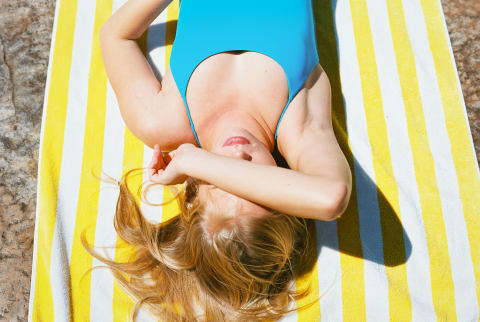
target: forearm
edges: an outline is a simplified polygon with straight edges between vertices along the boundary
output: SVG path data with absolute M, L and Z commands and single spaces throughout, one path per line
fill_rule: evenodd
M 266 207 L 295 216 L 324 220 L 333 220 L 339 215 L 338 208 L 345 196 L 345 188 L 343 184 L 326 176 L 310 175 L 293 170 L 236 159 L 219 155 L 203 150 L 197 150 L 192 153 L 184 163 L 184 170 L 187 175 L 210 183 L 221 189 Z
M 130 0 L 122 6 L 106 21 L 102 27 L 102 33 L 106 33 L 122 39 L 138 39 L 155 19 L 168 5 L 173 0 Z

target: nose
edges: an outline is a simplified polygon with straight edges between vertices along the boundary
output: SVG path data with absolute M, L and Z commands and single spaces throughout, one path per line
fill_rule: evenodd
M 238 158 L 243 159 L 249 161 L 253 160 L 252 159 L 252 156 L 249 154 L 239 149 L 236 149 L 235 153 L 235 157 Z

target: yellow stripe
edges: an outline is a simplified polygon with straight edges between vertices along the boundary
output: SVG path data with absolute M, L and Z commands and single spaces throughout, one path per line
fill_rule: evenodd
M 436 176 L 435 167 L 429 144 L 418 80 L 415 66 L 415 60 L 406 26 L 403 7 L 401 1 L 397 0 L 387 0 L 390 24 L 404 103 L 411 148 L 413 156 L 415 172 L 427 241 L 430 263 L 430 271 L 433 302 L 435 310 L 441 317 L 451 321 L 456 321 L 455 294 L 448 249 L 447 237 Z
M 335 31 L 335 27 L 330 0 L 312 1 L 316 25 L 317 47 L 320 61 L 330 80 L 332 91 L 332 119 L 336 136 L 340 146 L 349 164 L 352 174 L 352 191 L 348 208 L 343 215 L 337 222 L 338 238 L 341 272 L 343 319 L 347 321 L 366 321 L 365 299 L 364 263 L 360 237 L 359 217 L 356 187 L 356 176 L 354 170 L 354 160 L 348 138 L 346 118 L 340 79 L 339 64 Z M 322 284 L 319 289 L 322 290 Z
M 32 316 L 32 321 L 54 321 L 53 298 L 50 281 L 50 271 L 53 235 L 56 217 L 57 196 L 61 165 L 66 117 L 68 98 L 68 91 L 71 65 L 77 7 L 77 0 L 65 1 L 58 1 L 59 8 L 54 46 L 50 78 L 50 85 L 44 123 L 39 179 L 39 195 L 37 208 L 38 222 L 36 243 L 37 249 L 35 283 Z
M 84 274 L 92 267 L 92 258 L 84 249 L 80 241 L 80 234 L 84 229 L 88 229 L 87 239 L 90 244 L 94 245 L 94 233 L 97 218 L 100 181 L 92 175 L 92 171 L 98 176 L 102 167 L 103 143 L 104 136 L 106 101 L 107 85 L 107 79 L 101 56 L 99 40 L 99 32 L 100 28 L 112 12 L 112 0 L 97 1 L 95 13 L 94 27 L 89 75 L 87 107 L 83 149 L 83 155 L 79 196 L 76 215 L 70 268 L 72 297 L 71 307 L 72 309 L 71 316 L 73 320 L 88 321 L 90 317 L 90 303 L 91 273 Z
M 429 0 L 421 0 L 429 44 L 431 50 L 445 117 L 446 127 L 450 142 L 451 153 L 456 170 L 457 182 L 467 229 L 471 255 L 476 282 L 476 291 L 478 304 L 480 308 L 480 238 L 478 233 L 480 229 L 480 218 L 477 213 L 480 208 L 480 181 L 477 170 L 477 161 L 474 154 L 470 135 L 468 129 L 468 125 L 464 115 L 464 109 L 461 96 L 461 90 L 458 85 L 447 38 L 447 31 L 444 27 L 439 1 Z
M 389 312 L 391 319 L 405 321 L 411 320 L 411 299 L 408 291 L 407 276 L 405 264 L 406 260 L 405 247 L 403 236 L 403 231 L 399 215 L 401 214 L 399 202 L 398 189 L 393 171 L 391 156 L 389 148 L 388 135 L 384 114 L 382 99 L 368 12 L 366 1 L 355 1 L 350 1 L 357 52 L 367 126 L 367 130 L 372 151 L 373 166 L 377 185 L 377 195 L 380 213 L 380 221 L 382 229 L 383 248 L 385 268 L 388 282 Z
M 175 38 L 177 22 L 179 13 L 179 0 L 173 0 L 167 8 L 167 19 L 166 23 L 165 42 L 165 70 L 168 70 L 169 66 L 170 57 L 173 44 Z

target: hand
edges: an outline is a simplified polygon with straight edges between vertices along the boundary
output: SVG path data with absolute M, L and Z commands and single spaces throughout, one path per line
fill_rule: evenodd
M 155 145 L 152 159 L 147 168 L 148 170 L 150 181 L 166 185 L 171 185 L 183 183 L 188 177 L 182 169 L 183 162 L 191 152 L 197 149 L 193 144 L 186 143 L 179 146 L 177 149 L 170 152 L 162 152 L 158 144 Z

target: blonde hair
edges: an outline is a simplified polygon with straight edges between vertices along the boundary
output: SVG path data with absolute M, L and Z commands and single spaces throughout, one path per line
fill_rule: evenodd
M 129 262 L 116 262 L 100 255 L 89 245 L 83 232 L 81 238 L 83 246 L 94 257 L 106 264 L 119 284 L 137 302 L 130 317 L 134 321 L 138 310 L 143 304 L 152 313 L 167 321 L 254 321 L 275 320 L 296 309 L 291 307 L 294 301 L 307 296 L 308 289 L 293 291 L 289 287 L 295 276 L 295 265 L 305 257 L 309 239 L 306 220 L 276 212 L 249 220 L 239 229 L 232 229 L 227 232 L 210 234 L 204 229 L 202 213 L 205 209 L 201 202 L 193 203 L 198 193 L 198 186 L 195 180 L 188 180 L 175 197 L 180 207 L 180 213 L 168 221 L 155 224 L 145 219 L 128 184 L 128 179 L 135 172 L 142 169 L 134 169 L 125 173 L 117 184 L 120 190 L 114 220 L 114 226 L 120 238 L 136 248 L 136 253 Z M 151 185 L 142 193 L 145 195 Z

